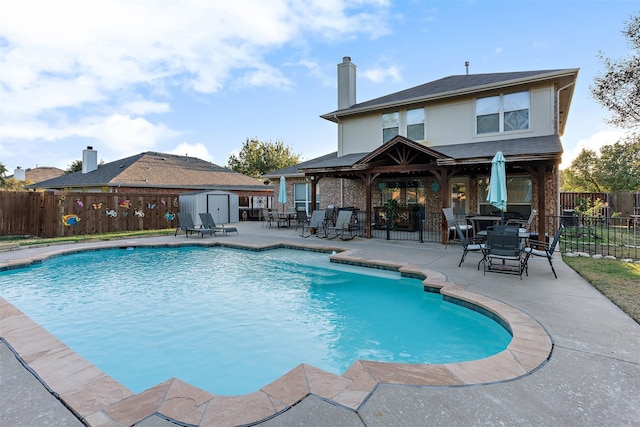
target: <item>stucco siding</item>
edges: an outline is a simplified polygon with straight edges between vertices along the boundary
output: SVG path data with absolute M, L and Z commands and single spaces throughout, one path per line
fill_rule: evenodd
M 342 121 L 342 135 L 339 135 L 340 144 L 339 156 L 356 153 L 360 153 L 372 151 L 381 145 L 382 134 L 381 119 L 381 115 L 377 113 Z
M 476 135 L 475 126 L 475 97 L 453 102 L 427 104 L 425 118 L 425 145 L 433 147 L 446 145 L 511 139 L 521 137 L 531 137 L 553 135 L 555 131 L 554 89 L 552 85 L 546 85 L 532 88 L 530 94 L 530 129 L 514 132 L 493 133 L 484 135 Z M 340 148 L 339 155 L 371 151 L 382 145 L 381 111 L 344 120 L 341 125 L 342 129 L 339 133 Z M 399 128 L 399 135 L 406 136 L 406 124 L 404 120 L 405 109 L 398 109 L 401 113 L 401 122 Z

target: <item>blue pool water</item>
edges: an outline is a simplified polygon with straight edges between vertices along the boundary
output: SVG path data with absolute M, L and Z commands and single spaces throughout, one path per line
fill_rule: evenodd
M 104 371 L 137 393 L 168 379 L 174 377 L 219 395 L 236 395 L 256 391 L 303 362 L 340 375 L 357 359 L 409 363 L 445 363 L 479 359 L 501 352 L 510 343 L 511 335 L 496 322 L 476 312 L 444 301 L 440 295 L 423 291 L 421 280 L 401 277 L 398 273 L 330 263 L 327 254 L 306 251 L 282 249 L 258 252 L 224 248 L 181 248 L 120 249 L 86 252 L 53 258 L 33 267 L 0 273 L 0 295 Z

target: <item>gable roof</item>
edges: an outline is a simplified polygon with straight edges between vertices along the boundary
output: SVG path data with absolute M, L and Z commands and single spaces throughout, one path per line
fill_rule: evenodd
M 260 190 L 264 191 L 265 187 L 262 181 L 197 158 L 156 152 L 146 152 L 102 165 L 95 170 L 87 173 L 76 172 L 38 183 L 37 187 L 55 189 L 73 187 L 117 187 L 121 186 L 147 188 L 207 189 L 250 190 Z
M 555 70 L 545 70 L 497 73 L 454 75 L 430 82 L 354 105 L 348 108 L 331 112 L 320 117 L 338 123 L 340 117 L 415 103 L 423 103 L 429 101 L 439 100 L 528 84 L 552 80 L 556 80 L 563 86 L 572 82 L 577 78 L 578 69 L 559 69 Z
M 390 155 L 399 164 L 412 162 L 412 158 L 422 154 L 421 158 L 428 157 L 436 160 L 448 158 L 440 152 L 402 136 L 397 135 L 364 157 L 357 161 L 354 165 L 363 165 L 374 162 L 382 156 Z M 412 153 L 406 149 L 412 150 Z

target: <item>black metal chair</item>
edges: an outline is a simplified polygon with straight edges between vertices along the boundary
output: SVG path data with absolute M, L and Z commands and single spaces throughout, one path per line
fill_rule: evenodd
M 526 272 L 526 264 L 528 257 L 524 256 L 520 242 L 519 231 L 517 227 L 509 226 L 495 226 L 487 229 L 487 234 L 486 247 L 484 252 L 485 256 L 484 272 L 488 271 L 513 274 L 518 274 L 521 280 L 523 271 Z
M 546 257 L 548 261 L 553 273 L 555 278 L 557 279 L 557 275 L 553 266 L 552 261 L 552 257 L 555 250 L 559 242 L 561 234 L 563 230 L 564 226 L 561 224 L 555 234 L 551 243 L 544 242 L 535 240 L 529 240 L 528 245 L 524 250 L 526 258 L 525 265 L 528 267 L 527 263 L 528 259 L 531 255 L 542 257 Z
M 485 245 L 480 238 L 474 237 L 468 238 L 465 233 L 456 222 L 454 226 L 459 239 L 463 247 L 463 254 L 459 263 L 459 268 L 464 261 L 466 256 L 470 252 L 483 252 L 483 257 L 478 263 L 477 269 L 479 270 L 479 266 L 485 259 L 484 255 Z

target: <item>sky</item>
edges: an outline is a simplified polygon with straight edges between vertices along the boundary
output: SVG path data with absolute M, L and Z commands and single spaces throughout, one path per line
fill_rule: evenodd
M 598 53 L 615 60 L 634 53 L 622 33 L 626 20 L 640 12 L 638 0 L 401 0 L 115 0 L 0 0 L 0 161 L 11 175 L 16 167 L 54 166 L 63 169 L 82 157 L 82 150 L 91 145 L 98 153 L 98 161 L 109 162 L 147 151 L 187 155 L 225 166 L 230 155 L 239 153 L 246 138 L 283 143 L 305 161 L 337 150 L 337 125 L 318 117 L 337 108 L 337 65 L 347 55 L 357 67 L 357 103 L 452 75 L 464 74 L 467 60 L 470 74 L 572 68 L 580 69 L 563 139 L 563 168 L 584 148 L 594 149 L 618 141 L 626 133 L 605 123 L 610 114 L 593 99 L 588 86 L 605 70 Z

